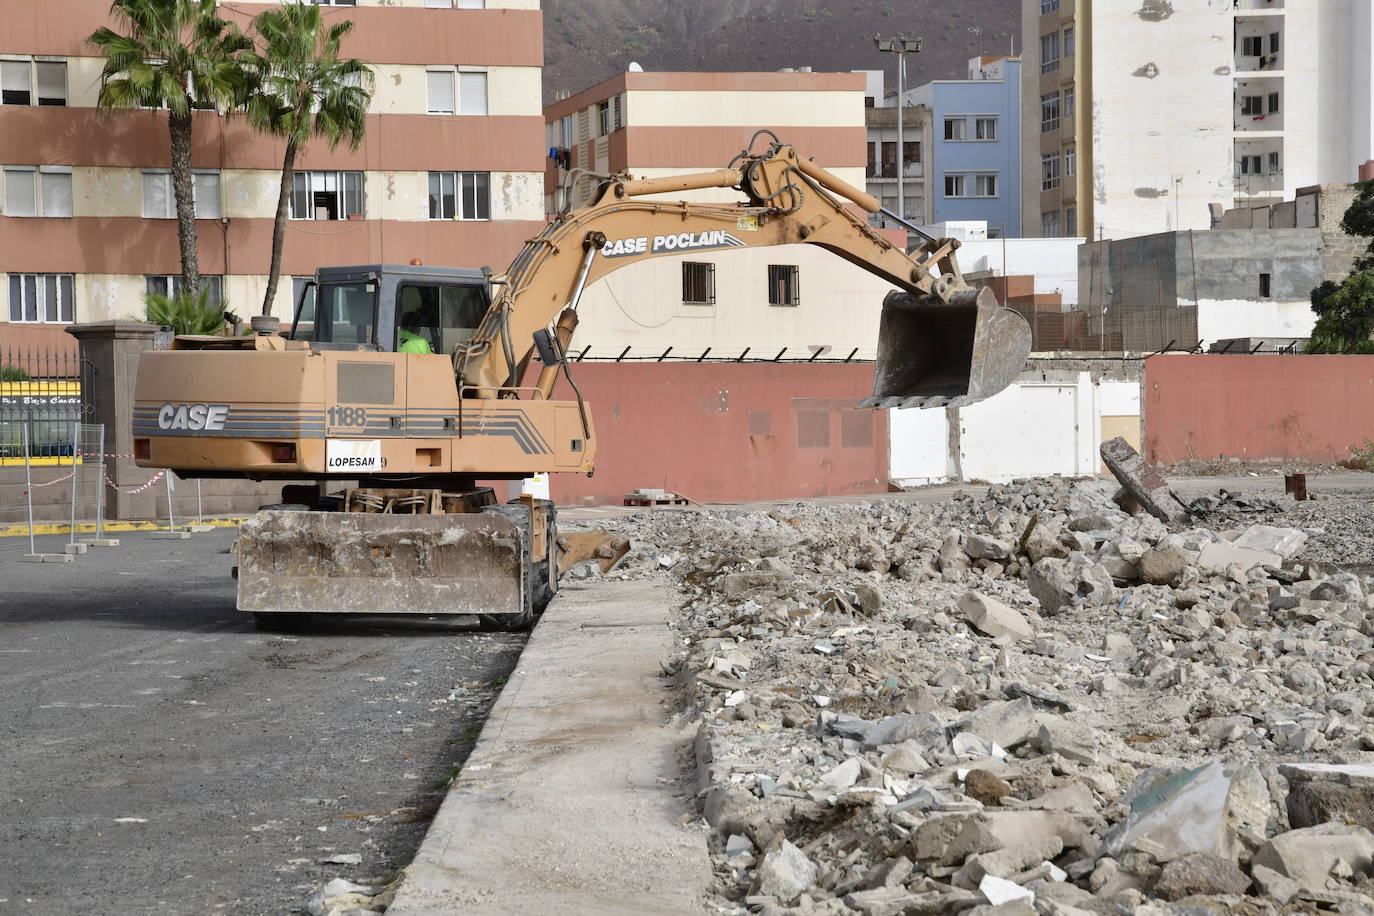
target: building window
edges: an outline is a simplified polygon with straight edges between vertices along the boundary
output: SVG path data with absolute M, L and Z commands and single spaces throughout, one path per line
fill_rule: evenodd
M 1059 188 L 1061 183 L 1060 155 L 1057 151 L 1041 155 L 1042 173 L 1042 192 Z
M 1060 0 L 1041 0 L 1041 14 L 1044 15 L 1057 11 L 1060 7 Z
M 1262 96 L 1241 96 L 1241 113 L 1245 116 L 1261 116 L 1264 114 L 1263 105 L 1264 100 Z
M 1281 33 L 1277 32 L 1274 32 L 1269 34 L 1269 53 L 1272 55 L 1276 55 L 1279 53 L 1281 45 Z
M 897 151 L 897 145 L 895 141 L 884 141 L 882 144 L 881 155 L 881 167 L 882 165 L 881 177 L 891 178 L 897 176 L 897 165 L 896 161 Z
M 1042 213 L 1042 237 L 1049 238 L 1055 238 L 1060 237 L 1060 212 L 1057 210 Z
M 1060 65 L 1060 33 L 1056 31 L 1040 37 L 1040 44 L 1041 74 L 1058 71 Z
M 1065 119 L 1073 118 L 1075 110 L 1075 89 L 1072 87 L 1068 87 L 1063 90 L 1062 115 Z
M 877 144 L 874 140 L 867 143 L 866 178 L 872 178 L 877 177 L 876 164 L 876 154 Z
M 1073 26 L 1068 26 L 1063 31 L 1063 57 L 1070 57 L 1075 55 L 1075 36 Z
M 181 275 L 145 275 L 145 294 L 176 297 L 180 295 L 182 291 Z M 222 303 L 222 277 L 215 275 L 203 275 L 199 277 L 200 289 L 209 291 L 208 300 L 211 305 L 218 306 Z
M 429 220 L 490 220 L 490 180 L 488 172 L 432 172 L 428 174 L 429 189 L 428 202 Z
M 951 198 L 981 197 L 986 198 L 997 197 L 998 179 L 997 173 L 947 173 L 944 177 L 945 196 Z
M 71 168 L 55 166 L 5 166 L 4 173 L 5 215 L 13 217 L 69 217 L 73 215 L 72 200 Z
M 963 118 L 944 118 L 944 139 L 948 141 L 961 141 L 966 139 L 966 120 Z
M 623 96 L 617 95 L 612 98 L 611 126 L 613 131 L 623 128 Z
M 291 307 L 293 319 L 303 325 L 313 324 L 315 316 L 315 298 L 317 291 L 314 281 L 314 277 L 298 277 L 292 277 Z
M 455 72 L 447 69 L 427 70 L 427 110 L 428 114 L 451 115 L 455 113 Z
M 992 198 L 997 196 L 997 174 L 980 174 L 976 176 L 975 185 L 975 195 L 973 196 Z
M 65 106 L 67 102 L 66 61 L 61 59 L 25 58 L 11 58 L 0 59 L 0 105 L 15 105 Z
M 1242 37 L 1242 46 L 1241 55 L 1247 57 L 1260 57 L 1263 53 L 1263 40 L 1262 36 L 1256 35 Z
M 903 151 L 903 160 L 905 164 L 921 163 L 921 145 L 919 141 L 903 141 L 904 146 Z
M 1270 174 L 1279 174 L 1281 171 L 1281 162 L 1280 153 L 1276 151 L 1268 153 L 1268 170 Z
M 710 305 L 715 304 L 715 267 L 714 263 L 690 262 L 682 262 L 683 304 Z
M 1060 124 L 1060 97 L 1058 91 L 1041 96 L 1041 129 L 1042 133 L 1050 132 L 1058 129 Z
M 604 100 L 597 104 L 597 116 L 598 132 L 597 136 L 606 136 L 611 132 L 610 127 L 610 104 L 609 100 Z
M 290 201 L 290 218 L 301 220 L 343 220 L 355 216 L 362 218 L 365 211 L 364 173 L 360 171 L 295 171 L 292 176 L 292 191 Z
M 1076 172 L 1076 146 L 1069 146 L 1065 148 L 1063 155 L 1063 173 L 1065 177 L 1075 176 Z
M 944 178 L 944 194 L 946 198 L 963 197 L 967 196 L 966 191 L 966 176 L 962 174 L 946 174 Z
M 459 114 L 467 116 L 484 116 L 488 114 L 488 74 L 484 72 L 474 72 L 464 71 L 458 73 L 459 91 Z
M 70 323 L 74 321 L 74 274 L 29 274 L 9 273 L 9 295 L 10 321 L 18 323 Z
M 176 206 L 171 174 L 167 169 L 143 170 L 143 217 L 153 219 L 176 219 Z M 193 170 L 193 193 L 194 219 L 219 219 L 220 213 L 219 171 L 215 170 Z
M 1240 174 L 1245 175 L 1253 175 L 1260 174 L 1262 160 L 1260 155 L 1240 155 Z
M 799 302 L 799 268 L 795 265 L 768 265 L 768 292 L 769 304 L 773 306 L 797 306 Z
M 997 133 L 998 119 L 994 117 L 981 117 L 975 119 L 975 137 L 979 140 L 992 141 L 997 139 Z
M 1268 113 L 1272 114 L 1280 111 L 1280 93 L 1276 92 L 1268 94 Z
M 1065 233 L 1067 237 L 1073 237 L 1077 236 L 1076 212 L 1076 207 L 1071 206 L 1064 208 L 1064 223 Z
M 1259 297 L 1267 299 L 1271 297 L 1271 273 L 1259 273 Z

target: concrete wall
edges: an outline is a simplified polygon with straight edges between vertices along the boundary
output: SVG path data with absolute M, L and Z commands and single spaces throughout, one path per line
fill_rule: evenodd
M 1249 459 L 1290 458 L 1339 462 L 1374 437 L 1374 356 L 1164 355 L 1145 359 L 1145 456 L 1153 463 L 1170 464 L 1184 460 L 1229 457 Z
M 1077 360 L 1036 360 L 1015 384 L 994 397 L 969 407 L 950 410 L 900 410 L 891 412 L 890 476 L 902 485 L 918 485 L 949 480 L 983 480 L 998 482 L 1036 475 L 1090 475 L 1098 472 L 1100 462 L 1097 450 L 1101 443 L 1120 434 L 1139 443 L 1139 363 L 1099 363 Z
M 585 363 L 574 366 L 574 376 L 590 405 L 600 443 L 595 476 L 552 474 L 551 497 L 563 505 L 617 504 L 633 489 L 651 487 L 676 491 L 702 502 L 874 493 L 887 491 L 887 415 L 884 411 L 856 410 L 854 404 L 872 391 L 873 365 L 796 365 L 707 363 L 599 364 Z M 563 380 L 556 397 L 573 396 Z

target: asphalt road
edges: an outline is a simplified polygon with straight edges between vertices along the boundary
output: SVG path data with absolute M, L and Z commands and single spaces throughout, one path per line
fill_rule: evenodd
M 330 878 L 388 879 L 409 863 L 440 800 L 446 775 L 462 760 L 524 643 L 523 635 L 481 634 L 442 624 L 349 620 L 290 634 L 258 633 L 250 616 L 235 612 L 228 554 L 234 531 L 219 530 L 181 541 L 153 541 L 143 534 L 122 535 L 122 546 L 91 553 L 70 564 L 20 564 L 13 543 L 0 548 L 0 914 L 291 913 L 300 910 L 316 887 Z M 337 854 L 361 854 L 360 865 L 321 864 Z

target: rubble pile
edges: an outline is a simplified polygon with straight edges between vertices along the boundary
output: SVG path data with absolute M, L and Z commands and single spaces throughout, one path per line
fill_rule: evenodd
M 663 666 L 690 686 L 701 720 L 696 746 L 701 812 L 711 826 L 719 896 L 738 911 L 889 914 L 1269 913 L 1326 911 L 1374 914 L 1374 622 L 1374 581 L 1308 559 L 1307 543 L 1330 534 L 1312 523 L 1338 501 L 1304 505 L 1303 526 L 1282 524 L 1296 504 L 1263 514 L 1222 514 L 1214 529 L 1193 518 L 1168 523 L 1117 509 L 1111 484 L 1048 479 L 1024 481 L 932 505 L 901 501 L 792 505 L 766 510 L 645 513 L 618 526 L 637 545 L 622 572 L 673 577 L 685 595 L 678 623 L 684 648 Z

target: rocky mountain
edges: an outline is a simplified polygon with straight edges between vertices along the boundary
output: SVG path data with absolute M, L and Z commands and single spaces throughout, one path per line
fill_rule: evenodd
M 627 68 L 632 61 L 651 71 L 764 71 L 807 66 L 822 71 L 887 68 L 889 90 L 896 87 L 895 55 L 876 52 L 873 35 L 915 35 L 924 38 L 923 51 L 908 60 L 907 82 L 910 87 L 938 78 L 964 78 L 968 57 L 1007 53 L 1013 40 L 1018 54 L 1021 47 L 1018 0 L 954 0 L 944 3 L 904 0 L 603 0 L 544 0 L 546 66 L 543 85 L 547 103 L 561 90 L 576 92 Z

